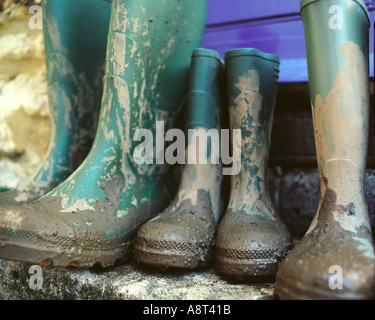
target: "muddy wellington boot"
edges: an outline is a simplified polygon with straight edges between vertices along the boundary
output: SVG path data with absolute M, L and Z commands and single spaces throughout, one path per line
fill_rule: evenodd
M 156 164 L 162 160 L 151 156 L 154 164 L 135 162 L 134 154 L 141 143 L 137 139 L 137 129 L 145 129 L 155 137 L 157 120 L 163 122 L 166 131 L 170 128 L 183 99 L 191 55 L 194 49 L 201 46 L 205 22 L 206 2 L 201 0 L 113 0 L 106 60 L 103 99 L 97 134 L 91 151 L 81 166 L 65 181 L 45 196 L 27 205 L 8 207 L 1 210 L 0 219 L 0 257 L 3 258 L 44 265 L 89 267 L 97 263 L 103 266 L 110 266 L 119 258 L 126 257 L 131 243 L 139 226 L 163 210 L 172 201 L 168 187 L 168 165 Z
M 364 186 L 368 140 L 369 114 L 369 71 L 368 67 L 369 45 L 369 17 L 365 4 L 359 0 L 322 0 L 318 1 L 304 0 L 301 4 L 301 13 L 304 25 L 315 140 L 321 190 L 321 198 L 317 213 L 307 233 L 290 254 L 280 265 L 276 281 L 276 294 L 282 299 L 365 299 L 373 297 L 375 292 L 375 271 L 374 248 L 370 228 L 367 204 L 365 199 Z M 341 16 L 332 24 L 332 5 Z
M 8 204 L 20 204 L 32 201 L 44 195 L 66 179 L 82 162 L 87 155 L 92 145 L 96 132 L 100 108 L 103 83 L 105 57 L 111 7 L 110 1 L 98 0 L 49 0 L 43 2 L 43 23 L 49 102 L 51 117 L 51 140 L 48 152 L 37 172 L 23 184 L 12 191 L 0 193 L 0 206 Z
M 221 213 L 221 199 L 220 195 L 222 178 L 221 165 L 210 162 L 211 146 L 219 151 L 221 145 L 215 145 L 208 139 L 207 150 L 205 159 L 207 164 L 199 163 L 199 153 L 197 149 L 196 164 L 189 163 L 189 146 L 195 149 L 192 137 L 190 142 L 186 137 L 188 144 L 186 151 L 186 162 L 182 174 L 182 180 L 178 194 L 170 206 L 158 216 L 141 227 L 138 233 L 134 251 L 136 259 L 140 262 L 165 268 L 170 267 L 193 268 L 206 264 L 209 259 L 212 239 Z M 186 132 L 187 137 L 190 129 L 203 130 L 207 132 L 211 129 L 217 130 L 218 136 L 220 132 L 220 108 L 223 104 L 221 87 L 224 73 L 224 66 L 217 52 L 205 49 L 197 49 L 193 53 L 189 76 L 188 92 L 185 106 Z
M 217 229 L 215 255 L 215 271 L 228 277 L 239 278 L 261 276 L 274 276 L 280 261 L 292 247 L 292 238 L 273 208 L 267 188 L 267 170 L 271 128 L 279 73 L 279 57 L 250 48 L 230 50 L 225 53 L 229 107 L 231 123 L 231 129 L 241 129 L 242 142 L 241 169 L 237 175 L 232 176 L 230 202 L 225 214 Z

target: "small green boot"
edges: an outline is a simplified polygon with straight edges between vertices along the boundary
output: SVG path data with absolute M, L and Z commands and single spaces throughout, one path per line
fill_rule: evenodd
M 369 45 L 369 17 L 365 4 L 360 0 L 302 0 L 301 11 L 304 26 L 310 90 L 316 150 L 321 190 L 321 197 L 317 213 L 307 233 L 290 254 L 281 264 L 277 274 L 275 292 L 282 299 L 368 299 L 373 297 L 375 292 L 375 266 L 374 247 L 370 227 L 367 204 L 365 199 L 364 186 L 368 141 L 369 113 L 369 69 L 368 65 Z
M 218 152 L 220 148 L 217 140 L 215 145 L 212 140 L 208 147 L 206 158 L 207 164 L 189 162 L 189 146 L 194 146 L 192 137 L 186 149 L 186 162 L 182 174 L 182 180 L 178 194 L 170 206 L 159 215 L 142 226 L 138 233 L 134 251 L 136 259 L 140 262 L 164 268 L 169 267 L 194 268 L 206 264 L 209 259 L 213 237 L 221 212 L 221 191 L 222 169 L 219 163 L 210 162 L 211 146 Z M 219 137 L 220 129 L 220 108 L 223 104 L 220 87 L 221 88 L 224 72 L 223 64 L 218 53 L 207 49 L 196 49 L 193 53 L 189 78 L 188 91 L 185 108 L 186 130 L 187 135 L 190 130 L 202 130 L 206 134 L 210 130 Z
M 242 142 L 241 171 L 232 177 L 230 201 L 226 212 L 217 230 L 215 256 L 215 269 L 219 274 L 237 278 L 275 275 L 279 263 L 292 247 L 292 240 L 288 231 L 274 210 L 266 187 L 267 183 L 268 156 L 270 141 L 270 135 L 279 74 L 279 57 L 261 52 L 255 49 L 236 49 L 225 52 L 225 57 L 230 118 L 231 122 L 231 129 L 241 129 Z
M 51 140 L 48 152 L 36 174 L 19 187 L 9 192 L 0 193 L 0 205 L 19 204 L 30 202 L 46 194 L 69 176 L 82 162 L 87 155 L 92 145 L 96 132 L 99 115 L 102 90 L 107 39 L 111 7 L 110 1 L 98 0 L 49 0 L 43 2 L 43 23 L 49 102 L 51 114 Z
M 0 258 L 15 260 L 44 265 L 90 267 L 96 263 L 110 267 L 118 258 L 126 257 L 139 226 L 163 210 L 171 201 L 168 187 L 168 166 L 154 163 L 161 162 L 158 153 L 153 164 L 138 164 L 134 156 L 140 143 L 136 142 L 138 129 L 144 129 L 155 137 L 157 121 L 162 121 L 166 130 L 170 128 L 183 100 L 191 54 L 195 48 L 200 47 L 203 35 L 207 1 L 197 0 L 113 0 L 106 60 L 103 99 L 97 134 L 91 151 L 81 166 L 66 180 L 51 192 L 36 201 L 26 205 L 3 208 L 0 215 Z

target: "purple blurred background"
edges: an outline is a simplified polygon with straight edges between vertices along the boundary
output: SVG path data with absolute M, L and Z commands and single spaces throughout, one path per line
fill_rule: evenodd
M 307 70 L 303 27 L 299 11 L 299 0 L 208 0 L 208 9 L 203 47 L 217 50 L 223 58 L 224 52 L 229 49 L 245 47 L 253 47 L 265 52 L 280 55 L 281 62 L 280 82 L 285 83 L 307 82 Z M 365 0 L 371 16 L 370 43 L 370 76 L 374 77 L 374 32 L 375 10 L 375 0 Z

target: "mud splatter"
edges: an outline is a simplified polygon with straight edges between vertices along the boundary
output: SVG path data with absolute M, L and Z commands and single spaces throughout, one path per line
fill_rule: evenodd
M 239 175 L 232 177 L 232 190 L 230 203 L 228 208 L 235 211 L 242 210 L 250 214 L 257 214 L 266 216 L 273 220 L 273 209 L 269 198 L 265 189 L 267 158 L 269 150 L 270 129 L 271 123 L 263 123 L 260 118 L 263 101 L 263 97 L 259 94 L 260 80 L 260 76 L 256 70 L 249 70 L 248 74 L 239 78 L 239 82 L 234 85 L 240 90 L 240 94 L 235 98 L 230 110 L 232 129 L 241 129 L 242 135 L 241 149 L 243 155 L 241 161 L 241 171 Z
M 343 229 L 354 231 L 366 223 L 367 206 L 364 200 L 363 188 L 367 149 L 369 109 L 369 89 L 367 64 L 364 55 L 356 44 L 352 42 L 345 42 L 340 50 L 345 59 L 345 63 L 337 75 L 332 89 L 328 94 L 325 100 L 319 95 L 316 96 L 315 101 L 312 105 L 316 147 L 321 186 L 321 193 L 323 197 L 328 187 L 334 190 L 337 196 L 337 202 L 344 207 L 350 205 L 354 206 L 354 214 L 350 215 L 339 211 L 333 213 Z M 318 213 L 310 227 L 308 232 L 312 231 L 316 225 L 320 209 Z
M 280 265 L 276 281 L 276 292 L 281 298 L 306 299 L 365 299 L 373 296 L 375 285 L 375 264 L 372 237 L 369 226 L 358 228 L 355 233 L 349 230 L 344 229 L 336 218 L 335 212 L 340 212 L 344 209 L 337 201 L 337 197 L 334 191 L 326 187 L 326 192 L 320 203 L 319 218 L 315 227 L 311 232 L 307 233 Z M 332 275 L 329 271 L 331 266 L 341 266 L 343 273 L 343 290 L 331 290 L 328 284 Z
M 197 164 L 185 164 L 178 195 L 178 199 L 176 206 L 180 206 L 183 201 L 190 200 L 192 206 L 197 206 L 198 197 L 200 190 L 207 192 L 211 201 L 212 208 L 216 222 L 218 222 L 221 213 L 220 200 L 221 183 L 222 179 L 221 168 L 221 164 L 212 164 L 209 154 L 207 160 L 207 164 L 199 164 L 199 142 L 196 145 Z M 190 145 L 188 145 L 185 152 L 186 158 L 188 163 Z M 203 127 L 196 127 L 197 130 L 201 129 L 208 130 Z M 193 140 L 189 143 L 193 144 Z
M 110 34 L 117 33 L 126 34 L 126 39 L 120 40 L 117 44 L 110 41 L 108 47 L 103 106 L 98 133 L 90 153 L 78 170 L 49 194 L 26 206 L 23 205 L 10 210 L 20 213 L 24 220 L 18 231 L 22 236 L 12 236 L 11 240 L 7 226 L 0 218 L 0 238 L 8 243 L 1 249 L 0 256 L 30 262 L 50 259 L 54 266 L 65 266 L 72 262 L 79 262 L 81 267 L 91 266 L 99 260 L 105 266 L 113 264 L 117 258 L 130 252 L 129 248 L 140 225 L 157 213 L 163 211 L 167 206 L 173 193 L 171 182 L 162 175 L 165 171 L 165 166 L 151 166 L 144 174 L 140 174 L 138 168 L 132 159 L 132 133 L 139 128 L 147 128 L 154 132 L 157 118 L 167 119 L 170 124 L 181 102 L 183 90 L 174 96 L 175 101 L 170 102 L 168 98 L 173 93 L 166 83 L 161 83 L 162 88 L 154 91 L 164 90 L 165 96 L 151 90 L 152 85 L 160 80 L 163 67 L 157 68 L 151 49 L 161 51 L 165 46 L 163 40 L 169 33 L 163 34 L 152 28 L 137 28 L 150 18 L 146 16 L 133 27 L 134 20 L 126 10 L 127 1 L 114 0 L 112 21 Z M 164 22 L 166 16 L 175 23 L 170 23 L 170 39 L 179 39 L 186 33 L 192 30 L 195 36 L 189 45 L 180 39 L 163 52 L 163 65 L 173 65 L 168 74 L 173 80 L 175 89 L 182 89 L 185 83 L 180 69 L 174 68 L 176 60 L 181 64 L 181 70 L 188 66 L 192 49 L 200 45 L 204 23 L 204 3 L 197 1 L 187 1 L 179 15 L 175 15 L 173 6 L 156 6 Z M 128 92 L 134 93 L 130 85 L 137 81 L 137 98 L 132 100 Z M 138 47 L 132 52 L 131 39 L 142 39 L 142 46 L 137 42 Z M 125 56 L 114 65 L 113 55 L 120 56 L 125 44 Z M 194 12 L 188 24 L 186 20 L 186 11 Z M 111 44 L 123 46 L 117 51 L 111 49 Z M 36 249 L 23 254 L 25 249 L 31 246 Z M 11 246 L 12 241 L 17 242 L 18 250 Z M 103 158 L 114 160 L 102 162 Z M 137 30 L 137 34 L 131 34 L 133 30 Z M 172 55 L 179 52 L 177 57 Z M 133 60 L 129 58 L 133 53 Z M 27 243 L 23 236 L 28 238 Z M 145 37 L 140 36 L 145 32 Z
M 210 203 L 209 194 L 205 191 L 201 189 L 198 193 L 196 206 L 189 199 L 177 202 L 177 197 L 170 206 L 160 214 L 141 227 L 138 233 L 134 251 L 136 259 L 140 262 L 149 264 L 164 268 L 172 267 L 189 268 L 193 268 L 206 265 L 210 259 L 212 247 L 212 243 L 216 224 Z

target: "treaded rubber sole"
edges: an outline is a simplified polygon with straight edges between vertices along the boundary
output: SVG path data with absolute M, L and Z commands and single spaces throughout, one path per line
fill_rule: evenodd
M 215 271 L 219 274 L 234 278 L 242 279 L 256 277 L 274 277 L 276 273 L 278 268 L 279 262 L 272 259 L 233 259 L 226 257 L 215 257 Z
M 27 244 L 19 243 L 11 243 L 9 242 L 5 243 L 0 241 L 0 255 L 2 259 L 10 260 L 32 264 L 36 264 L 48 266 L 65 267 L 72 266 L 80 268 L 90 268 L 96 265 L 103 267 L 108 267 L 112 265 L 119 259 L 124 260 L 128 258 L 130 251 L 130 246 L 129 244 L 123 247 L 108 251 L 101 252 L 87 251 L 77 249 L 69 251 L 59 251 L 53 248 L 31 246 Z
M 207 253 L 207 246 L 196 246 L 192 247 L 188 250 L 178 250 L 178 251 L 173 248 L 168 248 L 158 249 L 152 248 L 142 245 L 137 245 L 137 242 L 134 247 L 134 255 L 138 262 L 162 268 L 162 269 L 169 268 L 186 268 L 191 269 L 199 267 L 207 266 L 209 262 L 211 254 L 209 249 Z M 199 254 L 192 254 L 192 252 L 199 252 Z
M 263 250 L 247 250 L 224 248 L 217 246 L 215 249 L 215 271 L 219 274 L 235 279 L 258 278 L 264 277 L 265 278 L 270 277 L 274 278 L 278 269 L 279 264 L 281 261 L 280 250 L 270 248 Z

